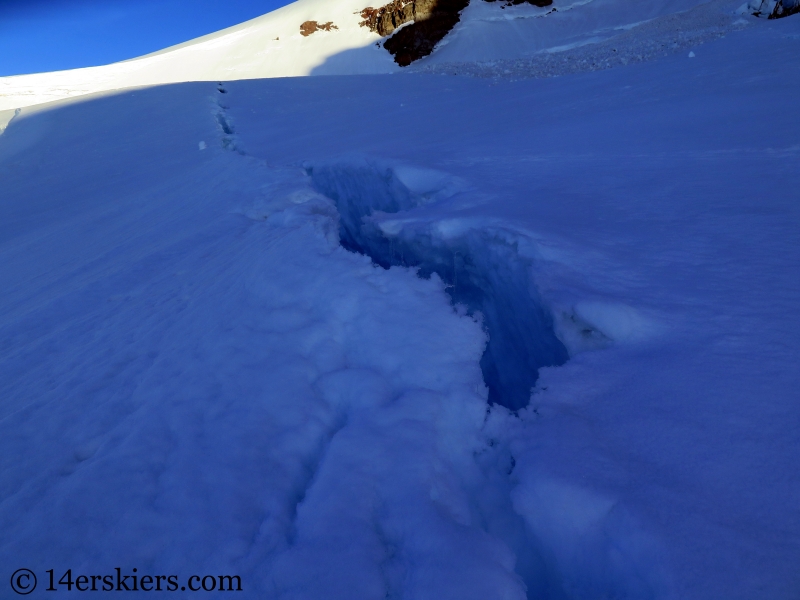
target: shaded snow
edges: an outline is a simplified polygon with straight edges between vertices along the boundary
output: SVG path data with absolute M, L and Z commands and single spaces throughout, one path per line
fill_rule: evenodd
M 704 45 L 692 61 L 682 52 L 643 64 L 549 80 L 514 81 L 432 76 L 307 78 L 174 85 L 22 111 L 0 137 L 0 274 L 5 284 L 0 316 L 0 562 L 13 568 L 107 574 L 117 566 L 154 574 L 239 573 L 248 598 L 491 598 L 560 600 L 584 598 L 792 599 L 799 588 L 798 439 L 798 282 L 799 123 L 758 109 L 797 95 L 799 19 L 761 20 Z M 516 366 L 515 401 L 488 403 L 509 388 L 501 375 L 494 383 L 484 357 L 493 340 L 533 319 L 546 326 L 521 342 L 561 342 L 570 360 Z M 537 354 L 513 353 L 504 342 L 494 365 Z
M 481 361 L 484 382 L 488 388 L 488 400 L 514 410 L 526 407 L 541 367 L 562 365 L 568 358 L 567 348 L 555 335 L 552 315 L 539 297 L 532 275 L 533 262 L 520 255 L 513 232 L 470 224 L 439 222 L 432 228 L 403 221 L 403 212 L 420 205 L 444 200 L 459 192 L 458 181 L 449 181 L 445 174 L 399 166 L 395 168 L 375 161 L 351 159 L 307 165 L 315 187 L 335 200 L 340 216 L 340 240 L 345 248 L 364 254 L 383 267 L 399 266 L 414 268 L 423 279 L 438 275 L 456 308 L 479 319 L 486 330 L 488 342 Z

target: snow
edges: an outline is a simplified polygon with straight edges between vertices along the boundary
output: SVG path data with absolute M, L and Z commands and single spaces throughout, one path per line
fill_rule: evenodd
M 380 37 L 359 25 L 359 11 L 365 7 L 365 0 L 338 0 L 334 3 L 323 0 L 302 0 L 247 22 L 150 55 L 111 65 L 57 72 L 0 78 L 0 110 L 19 108 L 88 94 L 132 87 L 178 82 L 231 80 L 261 77 L 277 77 L 348 72 L 353 73 L 390 72 L 397 69 L 388 53 L 374 46 Z M 307 37 L 300 34 L 300 25 L 308 20 L 333 23 L 339 28 L 328 32 L 320 30 Z M 362 50 L 340 65 L 325 64 L 326 60 L 354 48 Z
M 611 340 L 620 341 L 628 341 L 647 337 L 653 333 L 654 326 L 650 323 L 633 308 L 622 304 L 617 304 L 594 301 L 583 301 L 576 304 L 573 310 L 575 316 Z
M 800 17 L 713 28 L 693 61 L 683 47 L 632 64 L 537 79 L 520 64 L 510 77 L 455 77 L 420 73 L 198 82 L 126 90 L 21 110 L 0 136 L 0 279 L 0 564 L 37 573 L 110 574 L 116 568 L 150 575 L 240 575 L 245 598 L 706 599 L 794 598 L 800 586 L 800 529 L 797 426 L 799 262 L 800 122 L 778 112 L 759 110 L 798 95 Z M 642 48 L 651 32 L 686 26 L 686 14 L 729 24 L 736 6 L 717 4 L 623 29 L 616 43 Z M 604 41 L 565 52 L 604 52 Z M 639 6 L 624 18 L 646 20 Z
M 0 78 L 0 111 L 134 87 L 193 81 L 227 81 L 256 78 L 319 75 L 394 73 L 402 70 L 379 44 L 382 38 L 361 25 L 360 11 L 369 6 L 382 6 L 383 2 L 372 3 L 367 0 L 298 0 L 292 4 L 250 21 L 147 56 L 111 65 L 59 72 Z M 500 4 L 475 0 L 463 11 L 462 20 L 439 45 L 433 55 L 421 61 L 418 66 L 434 68 L 460 61 L 487 61 L 526 58 L 538 52 L 593 43 L 615 37 L 628 28 L 660 16 L 677 14 L 705 3 L 701 0 L 663 0 L 636 3 L 625 0 L 555 0 L 553 6 L 543 9 L 526 4 L 502 9 Z M 300 35 L 300 25 L 309 20 L 335 24 L 337 29 L 316 32 L 308 36 Z M 711 11 L 718 22 L 725 18 L 716 11 Z
M 575 40 L 567 44 L 548 46 L 557 40 L 548 38 L 559 29 L 546 27 L 557 16 L 565 19 L 565 13 L 555 13 L 542 23 L 546 36 L 538 31 L 521 33 L 520 37 L 526 40 L 537 40 L 538 45 L 528 47 L 523 53 L 513 46 L 504 54 L 495 50 L 488 59 L 483 55 L 464 52 L 462 58 L 457 54 L 450 57 L 443 51 L 411 67 L 414 71 L 493 78 L 516 79 L 560 76 L 566 74 L 600 70 L 655 60 L 669 55 L 692 52 L 691 49 L 749 25 L 747 20 L 736 19 L 730 0 L 712 0 L 682 11 L 666 13 L 659 17 L 622 25 L 626 20 L 652 14 L 651 12 L 635 13 L 621 10 L 611 11 L 605 4 L 598 5 L 596 19 L 605 18 L 580 36 L 586 15 L 575 11 L 566 14 L 570 17 L 581 17 L 578 25 L 567 21 L 561 34 L 562 39 Z M 655 5 L 650 3 L 637 3 L 637 10 L 652 11 Z M 495 40 L 489 40 L 488 47 L 497 47 Z M 475 60 L 464 60 L 471 55 Z
M 615 37 L 622 31 L 658 17 L 677 14 L 708 3 L 701 0 L 651 0 L 647 2 L 631 2 L 627 0 L 566 0 L 560 3 L 556 0 L 550 7 L 539 8 L 524 4 L 498 11 L 498 3 L 472 2 L 464 11 L 462 20 L 425 63 L 432 64 L 525 58 L 541 52 L 578 47 Z

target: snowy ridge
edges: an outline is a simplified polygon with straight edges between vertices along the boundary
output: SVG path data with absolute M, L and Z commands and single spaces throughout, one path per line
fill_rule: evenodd
M 298 0 L 290 5 L 237 26 L 143 57 L 110 65 L 68 71 L 0 78 L 0 111 L 127 88 L 190 81 L 226 81 L 256 78 L 316 75 L 391 73 L 401 70 L 380 44 L 381 37 L 361 25 L 360 11 L 373 4 L 365 0 Z M 474 0 L 463 12 L 461 21 L 439 45 L 433 54 L 418 63 L 423 66 L 457 62 L 517 59 L 551 48 L 595 42 L 618 35 L 625 27 L 704 4 L 704 0 L 664 0 L 633 4 L 619 0 L 555 0 L 553 7 L 539 8 L 525 4 L 502 9 L 500 4 Z M 307 21 L 333 24 L 337 28 L 303 35 L 300 27 Z
M 389 72 L 396 70 L 390 56 L 373 46 L 380 37 L 360 26 L 358 13 L 363 7 L 365 0 L 338 0 L 334 3 L 323 0 L 302 0 L 247 22 L 172 48 L 136 59 L 105 66 L 51 73 L 0 78 L 0 110 L 16 108 L 103 91 L 187 81 L 210 81 L 306 75 L 314 71 L 322 73 L 360 73 Z M 309 20 L 335 23 L 338 29 L 330 31 L 318 31 L 309 36 L 302 36 L 299 26 Z M 364 47 L 364 51 L 342 65 L 325 66 L 326 59 L 351 49 Z

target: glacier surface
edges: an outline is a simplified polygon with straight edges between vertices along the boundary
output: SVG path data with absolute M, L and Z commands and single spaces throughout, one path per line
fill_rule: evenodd
M 0 561 L 10 573 L 24 566 L 44 577 L 47 569 L 93 575 L 137 568 L 140 574 L 239 574 L 246 598 L 630 599 L 794 599 L 800 586 L 798 346 L 800 291 L 800 124 L 790 107 L 800 88 L 800 16 L 774 21 L 752 19 L 720 39 L 649 62 L 546 79 L 520 80 L 412 74 L 199 82 L 140 88 L 22 110 L 0 136 L 0 477 Z

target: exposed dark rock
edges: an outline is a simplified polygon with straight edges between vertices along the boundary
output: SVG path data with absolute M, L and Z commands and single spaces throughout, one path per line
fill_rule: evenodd
M 795 14 L 800 13 L 800 0 L 779 0 L 769 17 L 769 19 L 774 19 L 786 17 Z
M 442 40 L 460 20 L 460 12 L 468 5 L 470 0 L 395 0 L 379 8 L 368 7 L 362 10 L 360 14 L 363 20 L 359 25 L 366 27 L 383 37 L 392 36 L 382 45 L 394 56 L 395 62 L 401 66 L 406 66 L 432 52 L 438 42 Z M 503 7 L 526 3 L 540 7 L 552 6 L 553 0 L 502 0 Z M 491 3 L 498 0 L 485 0 Z
M 469 0 L 395 0 L 379 8 L 366 8 L 360 13 L 363 20 L 360 24 L 383 36 L 394 35 L 384 43 L 384 47 L 394 56 L 396 62 L 401 66 L 407 66 L 412 62 L 430 54 L 436 45 L 460 20 L 460 12 L 469 4 Z M 394 33 L 398 28 L 410 22 L 410 24 Z
M 415 19 L 416 2 L 413 0 L 392 0 L 394 1 L 381 7 L 377 8 L 368 7 L 362 10 L 360 14 L 363 20 L 360 24 L 363 27 L 367 27 L 374 32 L 384 37 L 392 34 L 398 27 Z
M 300 34 L 306 37 L 310 35 L 319 30 L 327 31 L 331 31 L 333 29 L 338 29 L 338 27 L 331 22 L 323 23 L 319 23 L 315 21 L 306 21 L 300 25 Z
M 769 19 L 776 19 L 790 16 L 794 14 L 800 13 L 800 0 L 750 0 L 745 7 L 745 10 L 754 16 L 759 17 L 766 17 Z

